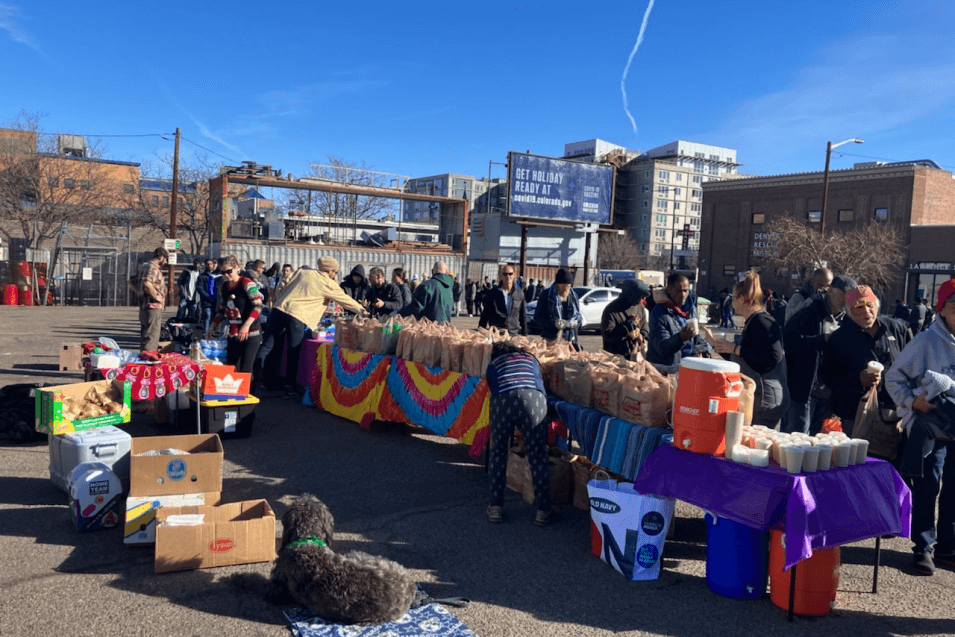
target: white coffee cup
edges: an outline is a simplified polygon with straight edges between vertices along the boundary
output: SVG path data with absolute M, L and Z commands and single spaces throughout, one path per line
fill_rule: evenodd
M 736 336 L 734 332 L 726 332 L 724 335 L 724 340 L 728 343 L 735 343 L 735 338 Z
M 749 464 L 758 467 L 767 467 L 769 463 L 769 449 L 752 449 L 749 453 Z
M 853 464 L 860 465 L 866 463 L 866 459 L 869 446 L 869 441 L 864 439 L 856 439 L 852 439 L 854 456 Z
M 792 444 L 785 447 L 783 451 L 785 454 L 786 464 L 786 468 L 789 473 L 794 474 L 799 473 L 802 469 L 803 460 L 806 449 L 800 445 L 792 445 Z
M 746 464 L 748 463 L 751 450 L 750 448 L 739 443 L 732 448 L 732 460 L 737 463 Z
M 814 447 L 818 452 L 817 469 L 820 471 L 829 470 L 831 466 L 833 448 L 831 444 L 825 443 L 820 443 Z
M 870 372 L 880 372 L 884 371 L 884 366 L 880 363 L 876 361 L 870 361 L 867 365 L 867 370 Z
M 840 441 L 833 445 L 832 454 L 832 464 L 838 467 L 848 467 L 852 462 L 854 454 L 854 450 L 851 442 L 845 441 Z
M 699 322 L 697 318 L 691 318 L 686 320 L 686 325 L 691 328 L 692 332 L 694 336 L 699 334 Z
M 804 472 L 813 472 L 817 471 L 820 451 L 817 447 L 804 447 L 804 454 L 802 466 Z

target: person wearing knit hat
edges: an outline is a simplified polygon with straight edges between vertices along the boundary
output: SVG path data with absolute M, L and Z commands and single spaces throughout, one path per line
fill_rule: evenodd
M 882 372 L 869 369 L 869 362 L 878 362 L 885 370 L 891 366 L 910 339 L 908 328 L 895 320 L 879 314 L 880 302 L 870 287 L 864 284 L 845 290 L 845 309 L 848 319 L 831 336 L 826 344 L 818 376 L 831 391 L 831 405 L 834 413 L 841 419 L 843 432 L 851 436 L 858 405 L 864 394 L 873 386 L 877 386 L 880 406 L 884 409 L 894 411 L 896 406 L 884 385 Z
M 559 338 L 569 341 L 579 350 L 580 346 L 577 337 L 577 332 L 582 323 L 578 297 L 572 288 L 573 279 L 567 269 L 561 267 L 556 274 L 554 284 L 544 292 L 538 300 L 534 316 L 534 320 L 541 329 L 541 337 L 546 340 L 555 340 Z
M 785 422 L 787 431 L 813 434 L 820 433 L 823 421 L 830 409 L 830 390 L 818 379 L 818 372 L 823 352 L 830 337 L 846 321 L 845 306 L 845 291 L 859 286 L 851 277 L 837 275 L 824 295 L 815 297 L 784 324 L 783 339 L 787 368 L 787 380 L 790 396 L 790 405 Z
M 601 332 L 603 340 L 603 349 L 609 353 L 619 355 L 629 360 L 636 351 L 645 353 L 648 330 L 648 313 L 642 301 L 650 295 L 649 287 L 641 280 L 627 280 L 622 283 L 622 293 L 605 307 L 601 319 Z
M 939 439 L 929 425 L 939 412 L 944 414 L 945 398 L 940 397 L 930 400 L 925 387 L 927 379 L 955 380 L 955 280 L 948 280 L 939 288 L 937 300 L 938 315 L 928 329 L 918 334 L 897 358 L 886 374 L 886 387 L 897 405 L 908 437 L 899 466 L 899 473 L 910 481 L 912 493 L 912 519 L 910 537 L 913 543 L 912 572 L 921 575 L 933 575 L 937 564 L 955 569 L 955 443 Z M 938 508 L 937 525 L 935 516 L 936 504 Z
M 317 270 L 303 268 L 293 273 L 276 298 L 266 326 L 264 338 L 256 356 L 253 368 L 253 382 L 259 387 L 263 386 L 272 391 L 282 390 L 283 384 L 288 393 L 294 392 L 299 358 L 306 328 L 318 326 L 329 303 L 338 303 L 343 309 L 361 315 L 365 310 L 336 282 L 340 267 L 338 261 L 331 257 L 320 257 Z M 284 348 L 283 344 L 287 346 L 287 374 L 283 377 L 278 372 Z

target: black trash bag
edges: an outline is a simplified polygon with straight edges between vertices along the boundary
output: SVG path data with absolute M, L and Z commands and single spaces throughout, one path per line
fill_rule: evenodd
M 27 443 L 47 439 L 47 434 L 35 431 L 35 390 L 39 388 L 49 386 L 49 383 L 37 383 L 33 384 L 13 384 L 0 388 L 0 439 L 9 440 L 15 443 Z

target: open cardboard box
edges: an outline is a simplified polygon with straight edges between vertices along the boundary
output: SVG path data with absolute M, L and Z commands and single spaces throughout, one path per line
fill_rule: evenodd
M 131 446 L 130 473 L 130 496 L 151 496 L 198 493 L 222 492 L 222 473 L 223 449 L 219 436 L 215 434 L 195 434 L 133 438 Z M 188 453 L 144 456 L 143 452 L 167 449 L 181 450 Z
M 162 507 L 157 510 L 157 519 L 154 568 L 154 572 L 158 573 L 241 564 L 273 561 L 276 555 L 275 516 L 267 501 L 255 500 L 226 504 L 219 506 Z M 169 526 L 162 524 L 172 515 L 204 515 L 204 523 L 191 526 Z
M 85 371 L 85 366 L 83 360 L 84 354 L 82 345 L 74 345 L 62 344 L 59 353 L 59 371 Z
M 162 507 L 213 506 L 218 504 L 221 499 L 221 493 L 196 493 L 192 494 L 179 494 L 159 496 L 126 497 L 124 544 L 131 545 L 150 545 L 155 543 L 156 516 L 158 509 Z
M 131 383 L 127 381 L 122 384 L 122 405 L 119 412 L 77 420 L 68 420 L 63 417 L 63 402 L 65 397 L 70 396 L 82 399 L 94 385 L 103 384 L 108 385 L 113 381 L 94 381 L 89 382 L 38 388 L 35 393 L 35 429 L 42 433 L 62 434 L 130 422 L 131 414 Z

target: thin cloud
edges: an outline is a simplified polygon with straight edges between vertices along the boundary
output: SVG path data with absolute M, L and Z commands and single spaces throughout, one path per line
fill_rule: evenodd
M 21 24 L 22 20 L 22 16 L 18 7 L 13 4 L 9 3 L 0 2 L 0 31 L 6 32 L 14 41 L 29 47 L 46 60 L 49 61 L 48 57 L 33 38 Z
M 789 155 L 798 155 L 806 148 L 814 149 L 827 140 L 855 137 L 864 138 L 897 129 L 926 116 L 955 105 L 955 60 L 929 56 L 920 62 L 901 64 L 895 61 L 897 47 L 883 37 L 866 37 L 832 49 L 815 64 L 805 69 L 785 88 L 745 101 L 719 129 L 715 136 L 733 147 L 745 149 L 746 160 L 764 159 L 770 162 L 779 157 L 781 147 Z

